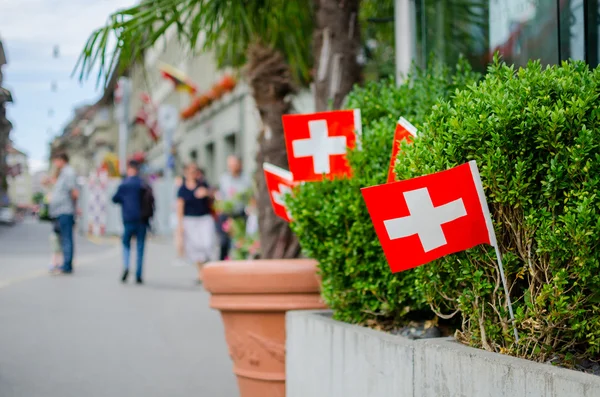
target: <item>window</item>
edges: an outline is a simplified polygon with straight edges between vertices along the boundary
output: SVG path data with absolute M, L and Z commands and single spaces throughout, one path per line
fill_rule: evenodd
M 236 138 L 235 134 L 232 134 L 225 137 L 225 151 L 226 156 L 233 155 L 237 154 L 236 153 Z
M 416 0 L 416 59 L 418 64 L 422 66 L 433 56 L 449 65 L 454 65 L 461 54 L 468 59 L 476 70 L 484 72 L 494 53 L 499 52 L 507 63 L 522 67 L 532 60 L 540 60 L 545 65 L 556 64 L 566 59 L 584 60 L 594 68 L 600 63 L 600 0 Z
M 595 67 L 600 64 L 600 2 L 599 0 L 587 0 L 586 4 L 585 15 L 586 61 L 593 67 Z
M 461 55 L 471 62 L 475 70 L 484 72 L 489 59 L 489 28 L 490 2 L 495 0 L 416 0 L 416 54 L 417 64 L 424 66 L 432 57 L 449 65 L 455 65 Z
M 560 0 L 560 44 L 561 60 L 571 59 L 578 60 L 585 60 L 585 32 L 584 28 L 585 24 L 584 0 L 572 0 L 568 1 Z
M 513 63 L 518 66 L 526 65 L 530 59 L 539 59 L 544 64 L 556 64 L 560 61 L 558 33 L 559 24 L 556 0 L 491 0 L 490 5 L 490 45 L 491 53 L 500 52 L 507 63 Z
M 205 145 L 205 162 L 204 164 L 206 175 L 209 181 L 216 181 L 216 174 L 215 167 L 216 169 L 215 158 L 215 146 L 212 142 Z

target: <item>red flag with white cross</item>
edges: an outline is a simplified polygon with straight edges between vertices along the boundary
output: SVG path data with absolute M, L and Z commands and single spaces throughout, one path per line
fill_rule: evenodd
M 298 183 L 294 181 L 290 172 L 269 163 L 264 163 L 263 166 L 267 188 L 269 192 L 270 198 L 275 214 L 288 222 L 291 222 L 291 216 L 285 204 L 284 197 L 288 194 L 292 194 L 292 190 Z
M 388 175 L 387 183 L 393 182 L 396 180 L 394 172 L 394 168 L 401 145 L 401 141 L 405 140 L 410 143 L 417 135 L 417 129 L 408 121 L 405 118 L 401 117 L 398 122 L 396 126 L 394 137 L 391 160 Z
M 472 161 L 448 170 L 412 179 L 361 189 L 366 204 L 375 229 L 392 272 L 400 272 L 429 262 L 446 255 L 468 249 L 480 244 L 489 244 L 496 247 L 496 239 L 476 162 Z
M 290 171 L 296 181 L 319 181 L 324 178 L 349 177 L 352 173 L 346 158 L 346 151 L 355 147 L 362 130 L 360 109 L 353 110 L 343 110 L 305 114 L 284 115 L 282 118 L 285 136 Z

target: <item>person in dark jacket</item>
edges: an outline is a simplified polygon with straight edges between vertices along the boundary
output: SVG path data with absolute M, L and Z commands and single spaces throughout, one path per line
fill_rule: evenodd
M 135 161 L 129 161 L 127 169 L 127 176 L 120 185 L 112 200 L 115 204 L 120 204 L 122 208 L 122 217 L 124 226 L 124 230 L 122 238 L 123 250 L 123 260 L 124 268 L 122 276 L 122 282 L 126 282 L 129 274 L 129 268 L 131 245 L 131 240 L 134 235 L 136 239 L 137 257 L 136 281 L 138 285 L 143 283 L 142 275 L 144 251 L 145 239 L 149 221 L 142 218 L 142 196 L 145 186 L 139 175 L 139 163 Z

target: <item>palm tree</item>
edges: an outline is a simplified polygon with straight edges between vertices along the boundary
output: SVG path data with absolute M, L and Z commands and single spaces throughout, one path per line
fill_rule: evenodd
M 295 0 L 142 0 L 139 5 L 113 13 L 105 26 L 94 31 L 86 43 L 77 65 L 80 79 L 88 78 L 94 66 L 99 66 L 98 78 L 106 78 L 117 65 L 125 69 L 142 56 L 143 52 L 154 45 L 170 27 L 175 26 L 180 40 L 188 43 L 191 50 L 214 50 L 220 66 L 230 65 L 238 67 L 246 64 L 246 75 L 262 120 L 263 130 L 259 136 L 258 164 L 266 161 L 287 169 L 287 163 L 281 118 L 283 114 L 293 112 L 289 97 L 295 93 L 299 85 L 306 85 L 311 79 L 314 83 L 316 109 L 339 108 L 345 96 L 360 79 L 361 73 L 357 60 L 360 43 L 358 16 L 359 0 L 315 0 L 311 2 Z M 276 217 L 272 211 L 262 171 L 255 174 L 258 190 L 259 221 L 262 256 L 266 258 L 284 258 L 295 257 L 301 252 L 297 241 L 285 222 Z M 316 69 L 313 74 L 313 60 Z

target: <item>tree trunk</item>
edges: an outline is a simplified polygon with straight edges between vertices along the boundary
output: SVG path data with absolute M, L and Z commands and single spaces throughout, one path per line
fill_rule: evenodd
M 358 15 L 360 0 L 314 0 L 316 22 L 315 27 L 313 53 L 315 57 L 315 103 L 317 111 L 340 108 L 346 95 L 350 92 L 354 84 L 361 81 L 361 68 L 357 61 L 357 56 L 360 49 L 360 37 Z
M 288 224 L 274 214 L 270 201 L 270 194 L 266 187 L 262 166 L 265 161 L 289 170 L 281 116 L 292 112 L 291 97 L 297 91 L 288 65 L 280 53 L 268 47 L 258 44 L 249 48 L 246 72 L 263 125 L 263 129 L 258 137 L 257 172 L 255 176 L 258 192 L 257 202 L 258 206 L 261 250 L 262 258 L 294 258 L 300 254 L 300 248 L 297 238 L 291 231 Z M 360 46 L 360 36 L 358 20 L 359 0 L 314 0 L 316 15 L 313 52 L 317 68 L 315 79 L 315 104 L 317 111 L 340 108 L 346 96 L 361 78 L 361 69 L 356 60 Z
M 293 258 L 300 255 L 300 247 L 298 241 L 286 222 L 275 215 L 270 202 L 270 193 L 267 188 L 262 167 L 263 162 L 267 162 L 289 170 L 282 121 L 282 115 L 292 112 L 291 97 L 296 91 L 289 67 L 284 58 L 279 52 L 263 45 L 257 44 L 249 48 L 246 74 L 253 92 L 253 96 L 262 121 L 263 127 L 258 139 L 257 168 L 255 178 L 257 186 L 257 199 L 261 253 L 262 258 L 268 259 L 279 258 Z

